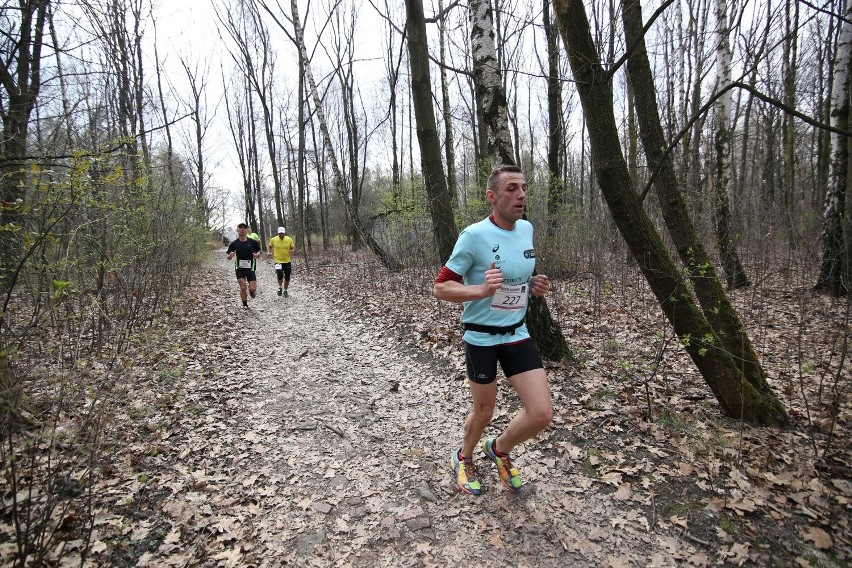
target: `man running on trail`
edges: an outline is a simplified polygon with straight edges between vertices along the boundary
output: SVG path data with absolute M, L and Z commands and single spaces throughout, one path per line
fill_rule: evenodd
M 248 307 L 247 296 L 247 289 L 252 299 L 256 296 L 257 281 L 256 276 L 256 260 L 259 256 L 261 251 L 261 244 L 256 240 L 248 238 L 247 234 L 249 230 L 248 225 L 240 222 L 237 226 L 238 238 L 231 242 L 227 250 L 228 261 L 235 258 L 235 271 L 240 289 L 240 295 L 244 309 Z
M 512 491 L 520 491 L 522 484 L 520 474 L 510 461 L 509 452 L 519 444 L 535 436 L 551 423 L 552 408 L 547 378 L 541 359 L 530 338 L 524 319 L 530 294 L 541 296 L 548 292 L 550 284 L 547 275 L 533 275 L 535 264 L 532 224 L 523 219 L 526 188 L 525 178 L 518 167 L 504 165 L 494 169 L 487 180 L 486 199 L 492 204 L 492 213 L 488 218 L 469 226 L 461 232 L 450 257 L 435 279 L 434 296 L 440 300 L 465 303 L 462 316 L 468 382 L 473 404 L 465 422 L 462 446 L 451 456 L 451 464 L 460 490 L 478 496 L 483 490 L 473 462 L 473 453 L 493 415 L 496 401 L 497 362 L 523 403 L 523 408 L 500 434 L 482 441 L 481 448 L 487 458 L 496 465 L 501 482 Z
M 270 239 L 268 246 L 269 255 L 273 255 L 276 273 L 279 285 L 278 296 L 288 297 L 288 289 L 291 278 L 292 267 L 291 264 L 291 254 L 295 249 L 295 245 L 293 239 L 286 235 L 286 228 L 280 225 L 277 230 L 277 236 Z

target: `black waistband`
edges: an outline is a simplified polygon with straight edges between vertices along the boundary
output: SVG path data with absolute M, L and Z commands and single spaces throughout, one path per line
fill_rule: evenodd
M 514 334 L 515 330 L 524 324 L 524 319 L 522 319 L 515 324 L 508 326 L 497 326 L 479 325 L 479 324 L 463 322 L 463 329 L 468 330 L 487 333 L 494 335 L 500 335 L 508 333 Z

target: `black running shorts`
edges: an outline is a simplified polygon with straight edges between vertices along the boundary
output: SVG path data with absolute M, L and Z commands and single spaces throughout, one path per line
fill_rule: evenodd
M 283 279 L 288 281 L 291 279 L 292 267 L 292 263 L 276 263 L 276 265 L 280 264 L 281 268 L 280 269 L 276 268 L 276 273 L 278 280 Z
M 244 279 L 248 282 L 256 281 L 256 274 L 254 270 L 248 269 L 239 269 L 239 268 L 235 270 L 237 280 Z
M 506 377 L 510 378 L 518 374 L 543 367 L 542 361 L 531 339 L 526 339 L 519 342 L 505 344 L 494 346 L 476 346 L 465 342 L 465 354 L 468 377 L 471 381 L 480 384 L 490 384 L 496 380 L 497 366 L 498 361 Z

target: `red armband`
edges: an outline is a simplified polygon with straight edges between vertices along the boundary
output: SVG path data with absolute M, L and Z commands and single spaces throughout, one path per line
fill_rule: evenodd
M 443 282 L 453 280 L 451 281 L 462 282 L 463 278 L 462 276 L 456 273 L 445 266 L 443 266 L 439 272 L 435 279 L 435 285 Z

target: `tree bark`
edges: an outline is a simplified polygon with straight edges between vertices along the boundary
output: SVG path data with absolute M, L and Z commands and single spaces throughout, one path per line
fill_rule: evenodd
M 783 116 L 784 208 L 788 241 L 791 247 L 798 248 L 799 217 L 796 213 L 797 191 L 796 192 L 795 117 L 786 112 Z M 785 0 L 785 24 L 783 64 L 783 92 L 784 104 L 789 108 L 796 108 L 797 103 L 796 90 L 797 70 L 799 65 L 798 54 L 799 2 L 792 0 Z
M 636 111 L 649 171 L 659 171 L 654 187 L 664 220 L 705 317 L 712 328 L 722 350 L 732 355 L 746 381 L 778 412 L 783 413 L 781 404 L 772 392 L 756 353 L 741 321 L 723 288 L 709 256 L 690 219 L 684 196 L 679 190 L 673 160 L 663 154 L 667 144 L 662 130 L 652 72 L 642 34 L 641 7 L 638 0 L 623 1 L 622 13 L 627 45 L 636 46 L 628 62 L 629 72 L 634 89 Z
M 716 233 L 721 263 L 729 290 L 750 286 L 738 254 L 734 237 L 731 232 L 730 188 L 731 184 L 731 136 L 730 115 L 732 103 L 731 91 L 727 90 L 719 99 L 716 106 L 715 143 L 715 174 L 712 182 L 713 186 L 714 204 L 713 210 L 716 223 Z M 731 58 L 727 20 L 727 0 L 716 0 L 716 17 L 717 35 L 716 39 L 717 71 L 717 89 L 724 89 L 731 81 Z
M 453 198 L 453 203 L 457 202 L 458 195 L 457 184 L 457 176 L 455 160 L 455 148 L 452 109 L 450 101 L 449 86 L 445 64 L 446 60 L 445 52 L 446 48 L 445 29 L 445 16 L 439 20 L 439 43 L 441 67 L 440 67 L 442 102 L 442 110 L 445 133 L 445 158 L 447 165 L 447 186 L 449 194 Z M 443 14 L 443 1 L 438 1 L 439 12 Z
M 600 189 L 616 224 L 677 335 L 719 401 L 724 412 L 730 416 L 761 423 L 783 423 L 786 416 L 744 379 L 733 356 L 721 346 L 717 335 L 693 301 L 687 285 L 649 217 L 643 209 L 638 194 L 632 190 L 626 162 L 622 152 L 614 115 L 611 80 L 602 67 L 595 49 L 584 7 L 578 0 L 555 0 L 557 18 L 586 118 L 592 154 L 592 162 Z
M 428 53 L 428 45 L 422 0 L 406 0 L 407 20 L 407 42 L 411 72 L 412 94 L 416 123 L 417 135 L 421 156 L 421 165 L 433 227 L 433 231 L 441 263 L 446 262 L 451 255 L 458 233 L 452 208 L 452 196 L 447 186 L 441 159 L 441 151 L 433 105 Z
M 403 265 L 389 253 L 385 251 L 368 231 L 364 227 L 352 205 L 351 201 L 345 190 L 342 175 L 334 148 L 332 144 L 333 139 L 329 131 L 318 89 L 312 73 L 304 40 L 302 27 L 298 11 L 297 0 L 291 0 L 291 17 L 293 22 L 295 34 L 295 42 L 300 54 L 300 60 L 304 62 L 303 71 L 314 103 L 316 115 L 324 142 L 326 147 L 326 151 L 332 170 L 334 186 L 345 208 L 349 222 L 358 232 L 362 240 L 374 253 L 388 270 L 397 271 L 402 269 Z
M 481 110 L 483 124 L 487 131 L 487 153 L 491 167 L 502 164 L 515 164 L 512 140 L 508 124 L 507 101 L 501 78 L 501 74 L 497 62 L 494 34 L 493 13 L 489 0 L 470 0 L 469 7 L 471 34 L 471 52 L 473 63 L 474 79 L 476 99 Z
M 847 239 L 852 238 L 849 227 L 852 222 L 846 210 L 850 199 L 849 164 L 849 138 L 844 135 L 831 133 L 831 157 L 829 183 L 825 199 L 822 234 L 822 258 L 820 270 L 815 288 L 827 292 L 836 298 L 850 293 L 849 268 L 852 259 L 849 250 L 850 244 Z M 833 79 L 831 122 L 832 126 L 847 131 L 850 124 L 850 97 L 852 93 L 852 22 L 852 2 L 847 7 L 842 21 Z
M 556 239 L 560 225 L 560 215 L 565 196 L 564 186 L 562 182 L 560 158 L 563 154 L 562 101 L 562 96 L 559 72 L 558 31 L 552 21 L 550 10 L 551 0 L 542 0 L 543 10 L 542 17 L 547 46 L 548 71 L 547 82 L 548 120 L 548 145 L 547 150 L 548 192 L 547 205 L 548 219 L 546 239 L 549 243 Z
M 18 266 L 22 254 L 20 229 L 22 218 L 20 209 L 24 202 L 27 176 L 24 160 L 27 153 L 27 144 L 30 116 L 41 88 L 41 53 L 44 37 L 47 10 L 50 2 L 46 0 L 40 2 L 22 2 L 18 38 L 9 38 L 13 48 L 0 59 L 0 79 L 5 97 L 5 105 L 0 105 L 3 127 L 0 139 L 0 198 L 0 291 L 7 302 L 17 278 Z

